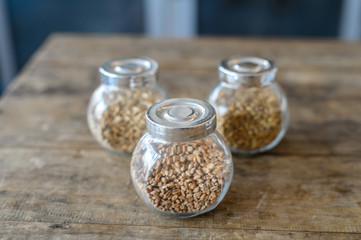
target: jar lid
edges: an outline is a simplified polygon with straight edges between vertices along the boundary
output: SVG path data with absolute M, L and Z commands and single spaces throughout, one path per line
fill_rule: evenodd
M 101 77 L 102 82 L 106 84 L 123 83 L 133 83 L 142 82 L 152 79 L 157 72 L 158 68 L 158 63 L 154 60 L 150 58 L 144 57 L 125 57 L 123 58 L 118 58 L 110 60 L 106 62 L 100 66 L 99 70 Z
M 277 71 L 277 67 L 274 61 L 262 58 L 256 57 L 252 57 L 232 56 L 234 57 L 229 57 L 222 60 L 219 65 L 219 70 L 220 80 L 226 82 L 230 84 L 242 84 L 248 86 L 264 86 L 269 84 L 274 78 Z
M 163 139 L 167 141 L 191 141 L 205 137 L 215 131 L 216 125 L 216 116 L 215 109 L 208 103 L 204 101 L 190 98 L 175 98 L 173 99 L 168 99 L 155 104 L 148 109 L 146 113 L 146 126 L 148 131 L 152 136 Z

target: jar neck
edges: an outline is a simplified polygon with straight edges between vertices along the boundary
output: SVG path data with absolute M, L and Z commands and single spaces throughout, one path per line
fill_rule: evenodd
M 163 134 L 165 133 L 160 134 L 159 132 L 149 131 L 149 129 L 147 129 L 147 134 L 148 134 L 153 138 L 159 139 L 160 140 L 164 142 L 178 142 L 178 143 L 195 141 L 200 140 L 206 138 L 211 135 L 215 133 L 216 133 L 216 131 L 215 127 L 213 128 L 206 133 L 208 134 L 200 135 L 193 135 L 189 134 L 188 136 L 179 136 L 179 133 L 182 133 L 180 132 L 171 134 Z M 183 131 L 182 132 L 187 131 L 187 129 L 186 129 Z
M 269 73 L 261 75 L 255 74 L 256 75 L 248 74 L 250 75 L 238 74 L 229 74 L 219 71 L 219 78 L 220 82 L 227 86 L 232 87 L 263 87 L 271 85 L 273 83 L 275 79 L 276 71 L 273 71 Z
M 137 88 L 144 87 L 155 84 L 157 82 L 157 78 L 156 75 L 140 77 L 139 76 L 126 78 L 110 78 L 103 75 L 101 75 L 101 83 L 104 85 L 109 86 L 113 86 L 131 88 Z

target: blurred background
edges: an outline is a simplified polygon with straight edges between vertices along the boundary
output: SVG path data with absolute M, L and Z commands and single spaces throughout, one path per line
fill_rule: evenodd
M 145 35 L 155 37 L 168 37 L 185 38 L 201 36 L 281 37 L 316 38 L 323 38 L 340 39 L 348 41 L 357 41 L 361 35 L 361 0 L 217 0 L 104 0 L 100 1 L 90 0 L 54 0 L 50 1 L 38 0 L 0 0 L 0 94 L 50 33 L 57 32 L 104 33 L 117 33 Z

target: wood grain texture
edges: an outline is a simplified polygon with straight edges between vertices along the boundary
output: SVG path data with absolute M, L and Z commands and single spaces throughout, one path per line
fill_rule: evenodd
M 50 37 L 12 84 L 0 103 L 0 239 L 127 239 L 176 239 L 180 238 L 197 239 L 361 239 L 361 44 L 348 44 L 334 41 L 218 38 L 206 38 L 187 40 L 162 40 L 137 37 L 106 35 L 81 35 L 59 34 Z M 176 219 L 162 216 L 149 210 L 138 197 L 131 183 L 129 171 L 130 156 L 119 156 L 106 152 L 93 140 L 87 127 L 86 110 L 91 93 L 99 84 L 97 68 L 101 63 L 113 57 L 143 55 L 156 59 L 160 65 L 160 82 L 168 91 L 171 97 L 192 97 L 204 99 L 217 81 L 217 63 L 224 57 L 236 54 L 264 56 L 275 60 L 279 66 L 278 80 L 287 93 L 291 109 L 291 121 L 288 133 L 276 148 L 264 154 L 251 157 L 234 155 L 235 172 L 231 188 L 222 203 L 212 212 L 190 219 Z

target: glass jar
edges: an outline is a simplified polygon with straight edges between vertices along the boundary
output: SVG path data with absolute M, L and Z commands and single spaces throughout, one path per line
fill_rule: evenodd
M 158 66 L 157 62 L 149 58 L 141 57 L 131 57 L 129 58 L 120 58 L 111 60 L 104 63 L 99 69 L 101 80 L 101 84 L 94 92 L 90 100 L 87 114 L 88 124 L 91 132 L 97 141 L 105 148 L 111 151 L 119 153 L 129 153 L 133 151 L 140 138 L 145 132 L 145 111 L 152 105 L 157 102 L 167 98 L 167 94 L 157 81 L 157 74 Z
M 289 109 L 286 96 L 281 88 L 275 80 L 275 76 L 278 68 L 274 62 L 266 59 L 254 57 L 230 57 L 221 61 L 219 67 L 219 74 L 220 82 L 211 92 L 208 100 L 216 109 L 218 121 L 218 130 L 223 136 L 233 152 L 248 154 L 253 154 L 266 151 L 276 146 L 281 140 L 285 134 L 288 126 L 289 118 Z
M 167 215 L 179 217 L 192 217 L 212 210 L 220 203 L 228 190 L 233 174 L 233 167 L 232 156 L 228 147 L 221 136 L 216 130 L 216 116 L 214 108 L 209 104 L 203 101 L 189 98 L 179 98 L 175 99 L 169 99 L 158 103 L 149 108 L 146 114 L 147 133 L 143 136 L 133 153 L 131 165 L 131 175 L 134 186 L 142 200 L 152 209 Z

